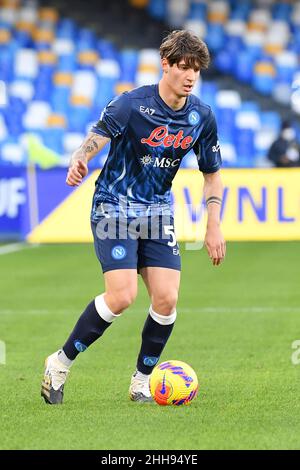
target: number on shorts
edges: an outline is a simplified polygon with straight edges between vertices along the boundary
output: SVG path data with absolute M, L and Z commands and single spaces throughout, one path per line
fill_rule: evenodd
M 174 231 L 174 226 L 172 225 L 165 225 L 164 227 L 164 231 L 166 235 L 170 235 L 171 236 L 171 240 L 168 242 L 168 246 L 173 247 L 175 246 L 177 242 L 176 241 L 176 237 Z

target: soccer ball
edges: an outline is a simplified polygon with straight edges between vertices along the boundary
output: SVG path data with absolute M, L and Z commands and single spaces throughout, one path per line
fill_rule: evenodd
M 197 396 L 198 390 L 198 380 L 195 371 L 187 364 L 183 362 L 175 360 L 170 360 L 157 365 L 154 369 L 150 377 L 150 389 L 153 399 L 160 405 L 188 405 Z

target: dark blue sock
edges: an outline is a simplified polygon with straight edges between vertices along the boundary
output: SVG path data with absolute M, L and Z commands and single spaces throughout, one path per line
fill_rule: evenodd
M 64 344 L 63 349 L 66 355 L 69 359 L 74 360 L 79 353 L 82 352 L 101 336 L 106 329 L 112 324 L 107 322 L 101 318 L 97 311 L 95 307 L 95 301 L 93 300 L 86 308 L 80 317 L 66 343 Z
M 138 357 L 137 364 L 137 369 L 144 374 L 150 374 L 157 363 L 162 352 L 174 327 L 174 323 L 167 325 L 162 325 L 156 322 L 149 314 L 146 320 L 142 333 L 142 343 L 140 352 Z

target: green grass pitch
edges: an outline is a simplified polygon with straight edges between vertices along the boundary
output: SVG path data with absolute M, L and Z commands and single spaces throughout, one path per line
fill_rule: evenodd
M 136 404 L 128 400 L 128 387 L 140 345 L 140 335 L 149 303 L 146 290 L 141 281 L 138 298 L 135 303 L 100 340 L 79 356 L 66 383 L 64 405 L 56 407 L 45 405 L 39 394 L 45 357 L 61 346 L 90 299 L 103 291 L 103 278 L 91 245 L 74 245 L 42 246 L 0 256 L 0 339 L 6 343 L 6 365 L 0 365 L 0 449 L 183 449 L 300 449 L 299 423 L 300 419 L 300 366 L 292 363 L 292 342 L 300 337 L 299 261 L 300 257 L 300 242 L 282 243 L 228 243 L 226 262 L 218 268 L 212 267 L 205 251 L 182 251 L 183 271 L 177 322 L 172 336 L 160 360 L 177 359 L 188 363 L 196 370 L 200 384 L 199 397 L 188 407 L 160 407 L 155 404 Z

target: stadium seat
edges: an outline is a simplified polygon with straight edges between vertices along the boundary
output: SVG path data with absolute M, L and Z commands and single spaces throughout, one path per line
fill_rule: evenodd
M 72 19 L 68 18 L 65 18 L 58 21 L 56 32 L 56 38 L 61 39 L 68 39 L 74 41 L 76 37 L 77 28 L 75 23 Z
M 38 58 L 36 50 L 26 49 L 21 49 L 16 52 L 15 56 L 14 67 L 14 73 L 15 77 L 20 79 L 24 78 L 35 79 L 38 74 Z
M 119 64 L 116 60 L 112 59 L 102 59 L 97 63 L 96 68 L 96 72 L 98 76 L 97 88 L 95 96 L 94 105 L 98 112 L 103 109 L 106 104 L 114 97 L 116 92 L 115 90 L 120 74 L 120 68 Z
M 13 96 L 11 93 L 10 95 L 8 104 L 11 111 L 14 116 L 17 115 L 23 115 L 26 110 L 26 102 L 21 98 L 17 96 Z
M 263 129 L 270 130 L 276 133 L 279 132 L 281 124 L 281 120 L 280 116 L 278 112 L 272 111 L 262 111 L 260 114 L 260 119 L 261 125 Z
M 71 94 L 86 97 L 91 102 L 93 101 L 95 96 L 97 85 L 97 77 L 94 71 L 79 70 L 73 74 L 73 83 L 71 89 Z
M 116 60 L 112 59 L 102 59 L 97 63 L 96 67 L 96 71 L 99 76 L 99 77 L 104 78 L 104 77 L 109 78 L 116 80 L 120 77 L 120 68 L 119 64 Z
M 17 16 L 14 7 L 6 6 L 4 5 L 0 10 L 0 22 L 8 26 L 15 25 L 15 24 L 17 20 Z
M 159 80 L 160 76 L 160 56 L 158 51 L 154 49 L 142 49 L 138 55 L 138 60 L 137 69 L 134 75 L 135 76 L 134 81 L 136 86 L 149 85 L 155 83 Z
M 119 61 L 120 67 L 120 80 L 123 82 L 129 82 L 133 83 L 135 79 L 135 76 L 138 64 L 138 51 L 134 49 L 124 49 L 120 51 Z
M 73 53 L 59 55 L 58 60 L 58 70 L 64 72 L 74 72 L 76 69 L 76 57 L 75 52 L 71 52 Z
M 190 7 L 188 15 L 188 19 L 191 20 L 196 20 L 200 21 L 204 23 L 206 21 L 207 17 L 207 3 L 203 1 L 194 0 L 190 0 Z
M 97 63 L 98 59 L 98 54 L 96 50 L 88 49 L 90 50 L 84 49 L 79 52 L 77 56 L 77 62 L 79 66 L 79 69 L 84 70 L 94 71 L 95 65 Z
M 190 31 L 194 32 L 198 37 L 203 38 L 206 36 L 207 32 L 207 27 L 205 22 L 201 20 L 192 18 L 185 21 L 183 25 L 183 28 Z
M 59 17 L 59 13 L 58 12 L 55 8 L 51 7 L 42 7 L 38 9 L 38 14 L 40 22 L 50 25 L 55 25 L 58 21 Z
M 67 112 L 69 100 L 70 92 L 70 87 L 68 86 L 54 86 L 52 90 L 52 92 L 50 96 L 50 103 L 51 107 L 54 112 L 59 113 L 66 114 Z
M 265 36 L 263 32 L 257 31 L 247 31 L 243 37 L 243 41 L 246 47 L 246 51 L 259 59 L 265 42 Z
M 190 151 L 183 159 L 180 168 L 190 168 L 188 169 L 198 168 L 198 164 L 196 156 L 194 152 L 192 151 Z
M 220 24 L 224 24 L 226 21 L 229 15 L 229 5 L 227 1 L 225 0 L 215 0 L 212 2 L 208 2 L 208 9 L 207 14 L 208 22 L 211 23 Z
M 246 21 L 249 15 L 249 13 L 251 9 L 251 2 L 249 1 L 242 1 L 244 2 L 239 2 L 239 3 L 235 5 L 234 9 L 231 11 L 230 18 L 234 20 L 239 20 Z
M 232 167 L 236 166 L 237 156 L 234 144 L 230 141 L 222 140 L 221 143 L 221 151 L 223 166 L 226 167 Z
M 58 154 L 58 155 L 62 155 L 63 153 L 63 143 L 64 129 L 55 129 L 47 128 L 43 130 L 42 135 L 43 144 L 48 148 L 52 150 Z
M 3 163 L 19 166 L 25 163 L 26 161 L 26 155 L 22 147 L 19 143 L 15 141 L 15 142 L 11 139 L 1 144 L 1 159 Z
M 224 47 L 225 43 L 225 36 L 224 25 L 221 23 L 208 23 L 207 31 L 206 34 L 205 38 L 204 38 L 210 51 L 214 53 L 220 50 Z
M 9 86 L 9 93 L 11 97 L 21 98 L 24 102 L 28 102 L 32 100 L 34 95 L 34 85 L 32 81 L 30 80 L 21 79 L 17 79 L 17 80 L 12 81 Z
M 4 117 L 1 113 L 0 115 L 0 142 L 2 142 L 8 137 L 8 133 L 7 128 Z
M 65 38 L 55 38 L 52 45 L 52 49 L 53 51 L 57 56 L 70 55 L 74 52 L 75 48 L 75 44 L 74 43 L 71 39 Z
M 0 44 L 2 47 L 6 45 L 8 45 L 12 38 L 11 32 L 9 28 L 6 26 L 1 26 L 0 29 Z
M 294 74 L 291 89 L 291 96 L 290 101 L 291 107 L 296 113 L 300 114 L 300 71 L 298 71 Z
M 79 52 L 87 50 L 95 50 L 97 46 L 97 39 L 95 33 L 90 30 L 87 28 L 81 28 L 78 32 L 77 40 L 76 41 L 76 45 L 77 49 Z
M 220 90 L 217 92 L 216 99 L 216 103 L 219 108 L 227 108 L 235 110 L 239 108 L 241 104 L 241 99 L 240 95 L 237 91 L 231 90 Z
M 276 73 L 275 69 L 273 65 L 270 61 L 257 61 L 254 68 L 254 73 L 252 83 L 254 89 L 264 95 L 271 95 L 274 86 Z
M 29 131 L 42 135 L 45 145 L 62 155 L 66 153 L 66 142 L 73 136 L 81 141 L 91 124 L 99 119 L 102 110 L 115 95 L 138 86 L 155 83 L 161 78 L 160 57 L 157 49 L 145 48 L 139 50 L 133 41 L 133 46 L 118 49 L 116 38 L 112 33 L 110 38 L 98 37 L 93 30 L 78 24 L 72 18 L 61 18 L 57 9 L 45 6 L 45 2 L 5 0 L 0 10 L 0 79 L 8 84 L 8 105 L 0 107 L 0 142 L 18 145 L 18 137 Z M 227 0 L 125 0 L 140 11 L 144 9 L 157 20 L 165 20 L 174 28 L 185 28 L 193 31 L 207 42 L 213 57 L 213 64 L 219 72 L 233 75 L 237 80 L 252 86 L 258 93 L 270 97 L 300 114 L 299 69 L 298 59 L 300 52 L 300 3 L 276 2 L 272 0 L 243 1 Z M 260 111 L 259 105 L 252 101 L 243 102 L 239 94 L 232 90 L 222 90 L 222 82 L 200 80 L 194 88 L 194 94 L 211 106 L 217 117 L 219 134 L 222 144 L 222 153 L 225 166 L 263 164 L 269 141 L 267 135 L 274 136 L 280 127 L 281 119 L 277 112 Z M 93 162 L 96 168 L 107 155 L 107 150 L 100 153 Z M 197 166 L 196 159 L 189 156 L 183 164 L 189 167 Z M 113 6 L 108 5 L 107 16 L 113 11 Z M 157 32 L 152 24 L 148 29 Z M 12 141 L 7 142 L 7 135 L 11 136 Z
M 64 153 L 70 156 L 73 152 L 79 148 L 83 141 L 85 137 L 85 133 L 71 132 L 66 132 L 63 137 L 63 147 Z
M 218 86 L 216 82 L 214 81 L 202 81 L 200 84 L 200 97 L 203 102 L 209 104 L 214 110 L 216 106 L 216 95 L 218 90 Z
M 239 93 L 232 90 L 219 90 L 216 95 L 216 114 L 218 123 L 218 127 L 220 136 L 225 140 L 229 141 L 233 141 L 234 134 L 235 128 L 235 116 L 238 109 L 240 108 L 241 100 Z
M 260 128 L 260 116 L 258 112 L 250 110 L 241 109 L 236 113 L 235 120 L 235 124 L 237 128 L 237 133 L 241 129 L 251 129 L 254 131 L 258 131 Z
M 46 128 L 42 132 L 42 137 L 44 145 L 49 148 L 56 152 L 57 154 L 62 155 L 64 152 L 63 143 L 63 139 L 67 125 L 66 119 L 64 115 L 60 114 L 50 114 L 47 119 Z
M 48 28 L 47 29 L 43 28 L 39 28 L 34 30 L 33 36 L 35 43 L 36 50 L 50 50 L 52 44 L 54 40 L 54 32 L 52 29 Z
M 101 59 L 102 60 L 106 59 L 107 60 L 112 60 L 116 61 L 118 56 L 118 52 L 116 48 L 111 41 L 106 40 L 102 39 L 98 39 L 97 44 L 97 50 L 99 55 Z
M 225 31 L 228 36 L 233 37 L 238 37 L 242 38 L 246 32 L 247 29 L 246 22 L 242 20 L 236 19 L 230 19 L 226 22 L 225 27 Z
M 165 0 L 149 0 L 148 6 L 147 9 L 150 14 L 155 18 L 159 20 L 163 20 L 166 17 L 167 13 L 167 1 Z
M 182 25 L 183 19 L 187 17 L 189 10 L 189 1 L 187 0 L 168 0 L 167 3 L 167 10 L 166 15 L 167 13 L 168 22 L 172 28 L 178 28 Z
M 129 3 L 133 6 L 137 8 L 146 8 L 144 7 L 148 6 L 149 0 L 129 0 Z
M 297 71 L 298 65 L 298 58 L 296 53 L 292 51 L 287 51 L 287 50 L 278 54 L 275 58 L 276 71 L 277 79 L 291 83 L 293 78 L 294 73 Z
M 266 162 L 264 160 L 272 143 L 276 139 L 278 135 L 276 131 L 275 130 L 265 129 L 261 129 L 256 132 L 254 140 L 255 153 L 256 157 L 256 162 L 259 161 L 259 166 L 266 166 Z M 257 167 L 257 162 L 256 165 Z
M 242 82 L 250 84 L 252 80 L 253 74 L 253 69 L 255 62 L 255 56 L 250 51 L 246 50 L 241 50 L 243 51 L 238 52 L 235 59 L 233 67 L 233 73 L 235 78 Z
M 292 8 L 292 5 L 287 3 L 281 2 L 277 2 L 273 4 L 272 9 L 272 15 L 274 19 L 279 20 L 286 22 L 289 22 L 290 17 Z
M 91 99 L 84 95 L 74 95 L 76 94 L 70 96 L 70 105 L 68 111 L 67 117 L 68 123 L 68 129 L 70 132 L 83 133 L 85 129 L 86 123 L 90 120 L 91 104 Z
M 115 95 L 118 95 L 124 93 L 124 92 L 132 90 L 134 87 L 134 83 L 128 82 L 117 82 L 115 88 Z
M 31 101 L 29 104 L 27 109 L 23 117 L 23 125 L 26 130 L 31 131 L 45 128 L 47 124 L 47 120 L 51 112 L 51 107 L 47 101 Z

